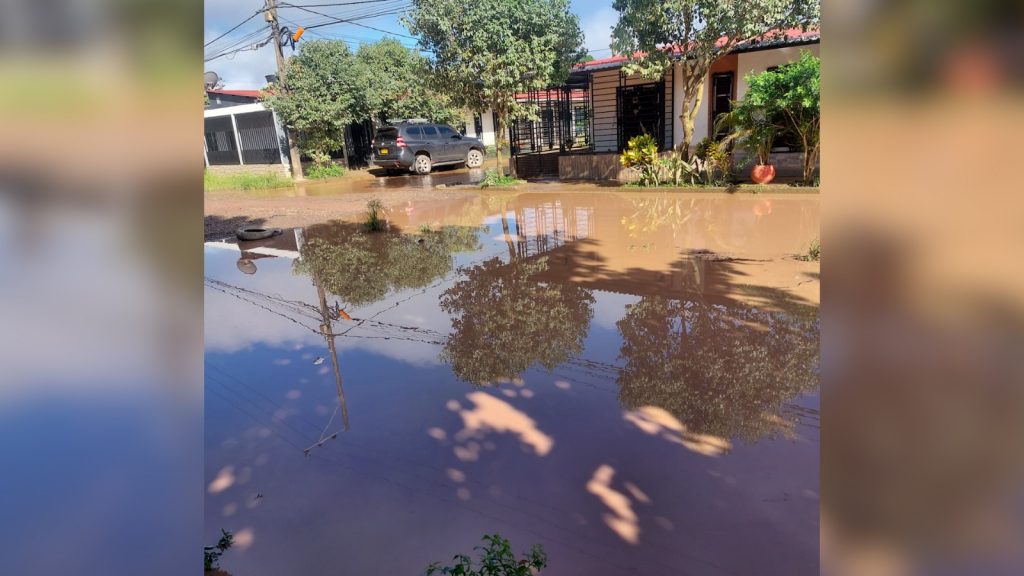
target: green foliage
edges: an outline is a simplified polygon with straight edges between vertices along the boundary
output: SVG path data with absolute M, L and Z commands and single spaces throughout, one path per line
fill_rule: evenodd
M 623 338 L 619 356 L 626 362 L 617 380 L 620 401 L 625 408 L 633 410 L 646 406 L 659 406 L 685 424 L 689 432 L 728 438 L 738 437 L 751 441 L 785 432 L 793 425 L 785 419 L 783 408 L 794 399 L 817 388 L 819 380 L 818 346 L 820 337 L 817 314 L 795 314 L 763 310 L 740 304 L 714 304 L 701 300 L 674 300 L 657 296 L 642 298 L 639 303 L 628 305 L 626 315 L 616 324 Z M 712 285 L 727 280 L 722 276 L 729 273 L 729 263 L 692 261 L 700 268 L 701 281 Z
M 378 199 L 373 199 L 367 202 L 365 226 L 368 231 L 382 231 L 387 223 L 384 217 L 385 210 L 382 202 Z
M 641 134 L 630 139 L 625 150 L 619 159 L 623 166 L 637 170 L 640 174 L 639 185 L 644 186 L 657 186 L 659 182 L 659 173 L 658 143 L 651 134 Z
M 498 117 L 496 161 L 502 167 L 501 154 L 505 147 L 505 131 L 510 117 L 532 113 L 516 102 L 514 94 L 559 84 L 568 76 L 571 65 L 581 57 L 583 37 L 577 17 L 569 9 L 569 0 L 413 0 L 412 8 L 401 20 L 419 40 L 420 47 L 432 54 L 431 77 L 439 91 L 450 96 L 456 105 L 477 112 L 492 108 Z
M 355 56 L 359 69 L 360 88 L 355 96 L 356 117 L 372 119 L 381 123 L 400 118 L 426 118 L 432 121 L 454 124 L 463 120 L 462 110 L 453 104 L 450 98 L 430 87 L 429 61 L 421 55 L 407 48 L 394 39 L 388 38 L 376 42 L 361 44 Z
M 219 561 L 224 552 L 231 548 L 233 544 L 233 533 L 222 529 L 222 534 L 217 544 L 213 546 L 204 547 L 204 571 L 211 571 L 219 568 Z
M 732 132 L 726 137 L 726 141 L 738 141 L 739 145 L 752 153 L 759 165 L 765 165 L 769 163 L 771 150 L 778 135 L 783 128 L 780 124 L 779 111 L 756 101 L 748 97 L 741 101 L 734 102 L 732 111 L 718 117 L 715 128 L 716 132 Z M 745 78 L 749 81 L 754 77 L 749 75 Z
M 465 381 L 480 385 L 504 378 L 514 378 L 537 362 L 550 370 L 582 352 L 584 338 L 593 315 L 594 298 L 590 291 L 572 284 L 540 281 L 537 277 L 548 270 L 547 258 L 525 261 L 515 258 L 506 263 L 497 257 L 461 271 L 463 277 L 441 296 L 441 308 L 452 316 L 453 330 L 441 353 L 441 359 L 450 364 L 454 373 Z
M 695 157 L 703 162 L 703 170 L 700 175 L 703 179 L 703 185 L 723 185 L 731 169 L 731 159 L 729 151 L 724 143 L 706 136 L 698 145 L 695 152 Z
M 480 183 L 480 188 L 503 187 L 514 186 L 525 182 L 509 175 L 505 175 L 496 170 L 488 169 Z
M 308 169 L 306 172 L 306 177 L 313 179 L 321 179 L 344 176 L 347 172 L 343 166 L 331 163 L 327 163 L 325 164 L 316 164 Z
M 417 236 L 387 232 L 370 234 L 362 225 L 334 223 L 306 228 L 306 240 L 301 249 L 301 257 L 293 265 L 293 273 L 312 276 L 323 288 L 353 306 L 363 306 L 383 299 L 390 291 L 411 288 L 421 288 L 451 272 L 454 265 L 452 253 L 479 250 L 478 229 L 465 227 L 444 227 L 436 231 L 424 231 Z
M 811 242 L 807 252 L 804 254 L 797 256 L 797 259 L 804 261 L 819 261 L 821 253 L 820 239 L 816 239 Z
M 479 552 L 479 560 L 476 566 L 468 555 L 460 554 L 453 557 L 454 565 L 441 567 L 440 563 L 435 563 L 428 567 L 426 575 L 431 576 L 436 574 L 456 576 L 532 576 L 547 566 L 547 558 L 541 545 L 534 545 L 529 552 L 517 560 L 511 549 L 510 542 L 498 534 L 484 536 L 485 546 L 473 548 Z
M 752 108 L 782 124 L 778 128 L 792 131 L 800 139 L 803 155 L 803 180 L 805 184 L 812 184 L 820 148 L 820 59 L 807 51 L 802 51 L 799 59 L 773 71 L 747 76 L 748 88 L 743 102 L 739 104 L 738 109 Z
M 721 53 L 727 52 L 739 43 L 761 35 L 772 36 L 785 29 L 799 27 L 805 29 L 817 26 L 820 18 L 820 0 L 747 0 L 743 2 L 728 0 L 615 0 L 613 6 L 619 13 L 619 19 L 613 30 L 612 47 L 617 54 L 636 55 L 624 68 L 628 73 L 639 73 L 648 78 L 659 78 L 671 67 L 670 54 L 664 46 L 687 46 L 689 57 L 681 61 L 679 83 L 684 95 L 684 104 L 681 116 L 683 127 L 683 154 L 688 156 L 696 117 L 709 68 Z M 726 42 L 718 44 L 724 36 Z
M 204 173 L 204 191 L 231 190 L 259 190 L 291 187 L 294 183 L 289 179 L 277 174 L 220 174 L 208 171 Z
M 344 127 L 356 119 L 356 98 L 364 84 L 361 69 L 345 42 L 334 40 L 315 40 L 303 43 L 300 52 L 286 61 L 284 72 L 278 82 L 264 91 L 261 98 L 274 110 L 283 124 L 298 135 L 299 145 L 319 166 L 329 162 L 329 153 L 343 147 Z

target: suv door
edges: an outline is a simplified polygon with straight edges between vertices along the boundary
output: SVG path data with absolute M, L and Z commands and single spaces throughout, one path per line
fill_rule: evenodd
M 445 149 L 435 126 L 427 124 L 422 126 L 423 140 L 425 141 L 423 146 L 429 153 L 433 163 L 443 162 L 445 155 Z
M 449 126 L 445 125 L 438 125 L 438 129 L 441 139 L 444 143 L 445 153 L 445 161 L 461 161 L 466 155 L 463 150 L 464 146 L 461 135 Z

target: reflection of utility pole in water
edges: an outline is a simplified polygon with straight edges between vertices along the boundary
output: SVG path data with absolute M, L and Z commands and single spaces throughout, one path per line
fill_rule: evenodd
M 335 343 L 335 337 L 333 330 L 331 312 L 327 302 L 326 293 L 314 269 L 311 276 L 318 294 L 319 311 L 321 315 L 320 333 L 325 339 L 332 364 L 342 418 L 344 431 L 349 431 L 349 419 Z M 307 457 L 312 448 L 322 446 L 326 440 L 337 438 L 335 433 L 325 438 L 323 435 L 326 431 L 326 426 L 318 441 L 304 450 Z M 296 235 L 298 247 L 300 254 L 305 240 L 304 233 Z
M 349 431 L 349 421 L 341 374 L 336 349 L 335 342 L 329 310 L 326 300 L 326 294 L 314 272 L 313 278 L 317 288 L 319 300 L 319 306 L 322 318 L 322 322 L 320 326 L 321 333 L 327 342 L 329 353 L 332 363 L 339 401 L 342 412 L 344 430 Z
M 503 235 L 509 251 L 510 262 L 516 259 L 517 253 L 510 233 L 510 229 L 507 216 L 508 216 L 508 206 L 507 202 L 503 202 L 502 205 L 501 224 L 502 224 Z M 517 235 L 519 231 L 517 225 Z

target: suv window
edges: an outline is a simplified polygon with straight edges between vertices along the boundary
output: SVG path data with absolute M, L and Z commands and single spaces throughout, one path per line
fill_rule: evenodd
M 424 126 L 422 129 L 424 137 L 428 139 L 435 138 L 439 137 L 437 131 L 434 126 Z
M 405 130 L 406 137 L 410 139 L 422 139 L 423 135 L 421 127 L 417 126 L 413 127 L 407 127 Z
M 445 139 L 449 139 L 457 134 L 453 129 L 447 126 L 439 126 L 438 128 L 440 132 L 441 137 Z
M 375 139 L 379 141 L 384 140 L 395 140 L 398 136 L 398 129 L 394 127 L 385 127 L 377 130 L 376 134 Z

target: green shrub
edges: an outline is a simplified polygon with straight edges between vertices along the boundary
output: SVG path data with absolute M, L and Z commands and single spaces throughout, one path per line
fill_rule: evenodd
M 479 565 L 475 567 L 472 560 L 468 555 L 460 554 L 453 557 L 454 565 L 441 567 L 440 563 L 434 563 L 427 568 L 427 576 L 435 574 L 465 576 L 531 576 L 547 566 L 547 557 L 540 545 L 536 545 L 518 561 L 511 549 L 509 541 L 497 534 L 484 536 L 485 546 L 473 548 L 480 551 Z
M 704 185 L 718 185 L 723 184 L 730 170 L 731 158 L 725 144 L 707 136 L 698 145 L 695 152 L 695 157 L 703 162 L 698 176 Z
M 367 202 L 367 208 L 365 226 L 370 231 L 379 231 L 384 229 L 386 222 L 384 218 L 385 209 L 382 202 L 378 199 L 374 199 Z
M 291 187 L 293 184 L 291 180 L 278 174 L 219 174 L 206 171 L 204 175 L 204 190 L 208 191 L 227 190 L 259 190 Z
M 344 176 L 346 174 L 346 170 L 343 166 L 331 163 L 321 165 L 319 164 L 315 164 L 306 171 L 306 176 L 311 179 L 320 179 Z
M 620 157 L 620 162 L 624 167 L 637 170 L 640 175 L 638 184 L 642 186 L 657 186 L 659 182 L 658 173 L 659 169 L 658 146 L 654 137 L 649 134 L 642 134 L 632 138 L 628 141 L 626 149 Z
M 513 185 L 521 184 L 523 181 L 511 176 L 502 174 L 493 169 L 488 169 L 480 183 L 480 188 L 515 186 Z
M 821 250 L 820 239 L 816 239 L 811 242 L 807 252 L 804 254 L 797 256 L 797 259 L 804 261 L 820 261 Z

